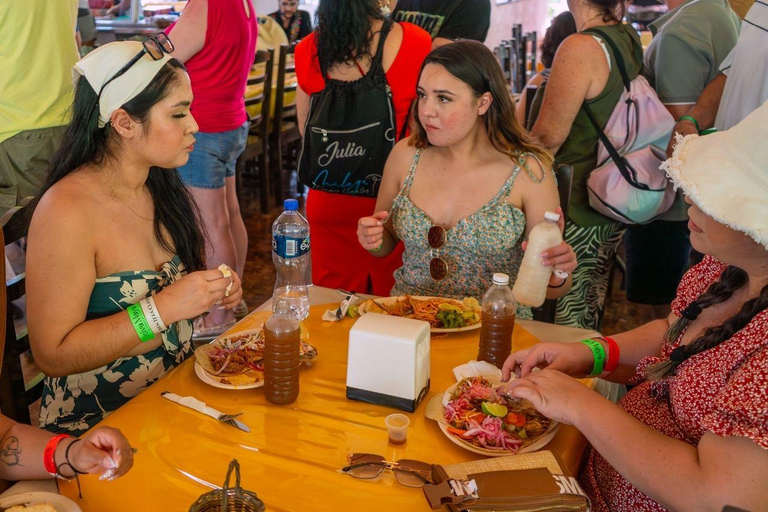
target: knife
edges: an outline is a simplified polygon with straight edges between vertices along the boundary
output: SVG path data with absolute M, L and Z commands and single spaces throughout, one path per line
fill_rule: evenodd
M 208 406 L 203 402 L 191 396 L 187 396 L 183 397 L 171 392 L 165 391 L 160 395 L 169 400 L 202 413 L 245 432 L 249 433 L 250 429 L 243 423 L 237 420 L 231 415 L 225 414 Z

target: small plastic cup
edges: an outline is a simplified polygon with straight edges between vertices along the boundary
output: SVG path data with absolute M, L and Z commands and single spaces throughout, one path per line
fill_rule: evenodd
M 408 427 L 410 423 L 410 419 L 406 415 L 397 413 L 389 415 L 385 419 L 385 424 L 387 428 L 389 440 L 390 444 L 404 444 L 406 441 Z

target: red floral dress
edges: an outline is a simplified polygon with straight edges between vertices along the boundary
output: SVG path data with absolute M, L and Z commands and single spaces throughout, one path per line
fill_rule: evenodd
M 695 355 L 680 365 L 676 375 L 661 381 L 645 381 L 645 368 L 649 365 L 666 359 L 679 344 L 681 336 L 673 343 L 664 343 L 661 357 L 647 357 L 639 363 L 635 380 L 639 383 L 618 403 L 624 410 L 644 423 L 666 435 L 696 446 L 707 430 L 719 436 L 741 436 L 749 438 L 764 449 L 768 449 L 768 311 L 763 311 L 730 339 L 711 349 Z M 588 455 L 588 463 L 579 477 L 583 487 L 592 498 L 594 512 L 612 512 L 663 511 L 667 510 L 637 489 L 617 472 L 599 453 L 591 449 Z M 702 262 L 689 270 L 683 277 L 671 310 L 678 315 L 720 277 L 727 266 L 711 257 L 706 257 Z

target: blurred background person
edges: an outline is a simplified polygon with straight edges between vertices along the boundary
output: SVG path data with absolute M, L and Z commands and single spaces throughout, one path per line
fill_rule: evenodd
M 255 57 L 258 26 L 252 0 L 190 0 L 177 23 L 165 30 L 172 37 L 176 50 L 173 56 L 184 63 L 191 79 L 194 98 L 191 111 L 200 128 L 194 148 L 187 163 L 177 169 L 200 209 L 208 242 L 206 250 L 208 268 L 214 269 L 223 263 L 233 268 L 238 275 L 243 275 L 248 245 L 248 237 L 237 198 L 235 168 L 237 159 L 247 146 L 248 124 L 244 101 L 246 82 Z M 247 314 L 247 306 L 244 301 L 233 311 L 214 308 L 206 315 L 196 320 L 194 338 L 201 341 L 214 338 L 234 325 L 236 316 Z
M 298 9 L 298 0 L 278 0 L 279 10 L 269 14 L 269 16 L 276 20 L 285 33 L 290 45 L 302 39 L 313 31 L 310 14 L 306 11 Z

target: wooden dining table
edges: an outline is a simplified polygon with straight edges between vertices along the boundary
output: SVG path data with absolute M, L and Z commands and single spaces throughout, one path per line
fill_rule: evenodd
M 99 424 L 119 428 L 137 450 L 131 472 L 109 483 L 94 476 L 81 476 L 82 499 L 74 482 L 60 482 L 60 492 L 76 502 L 84 512 L 186 511 L 199 496 L 222 486 L 230 461 L 239 460 L 242 488 L 256 493 L 270 511 L 309 511 L 367 510 L 430 511 L 421 490 L 399 485 L 390 473 L 373 480 L 358 480 L 340 472 L 350 453 L 361 452 L 383 455 L 387 460 L 414 459 L 431 463 L 448 464 L 484 458 L 452 443 L 434 422 L 423 415 L 427 401 L 456 382 L 452 369 L 477 357 L 479 329 L 431 337 L 431 388 L 424 402 L 412 413 L 406 413 L 411 421 L 405 445 L 390 445 L 383 419 L 395 409 L 346 399 L 347 339 L 355 319 L 345 318 L 338 322 L 325 322 L 320 318 L 327 308 L 336 308 L 341 297 L 323 289 L 314 290 L 314 302 L 335 297 L 335 302 L 313 305 L 303 325 L 319 355 L 312 366 L 301 368 L 299 398 L 290 405 L 278 406 L 267 402 L 261 389 L 218 389 L 203 382 L 195 373 L 195 358 L 189 358 Z M 557 454 L 570 472 L 576 472 L 587 442 L 573 426 L 562 425 L 546 449 Z M 249 434 L 160 397 L 163 391 L 196 398 L 225 413 L 242 413 L 239 419 L 250 428 Z M 546 323 L 518 321 L 512 343 L 515 350 L 532 346 L 539 341 L 530 331 L 548 327 Z M 228 334 L 260 327 L 270 314 L 268 303 L 239 322 Z M 567 334 L 577 337 L 586 331 L 570 329 Z M 560 328 L 563 335 L 571 328 Z

